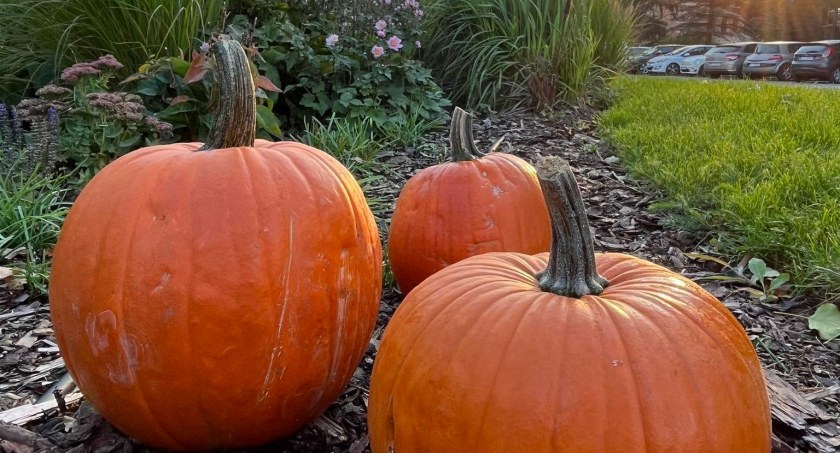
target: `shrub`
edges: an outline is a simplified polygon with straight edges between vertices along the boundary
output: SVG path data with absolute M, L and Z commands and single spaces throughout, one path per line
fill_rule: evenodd
M 214 97 L 215 83 L 205 64 L 206 52 L 210 45 L 201 45 L 200 52 L 194 51 L 190 62 L 178 57 L 166 57 L 154 60 L 142 67 L 140 72 L 129 77 L 129 87 L 135 93 L 141 96 L 147 109 L 155 114 L 158 119 L 172 124 L 175 137 L 180 141 L 205 141 L 213 119 L 212 104 Z M 258 79 L 257 94 L 257 137 L 272 140 L 282 135 L 278 118 L 274 115 L 272 109 L 277 98 L 276 94 L 268 96 L 277 89 L 267 78 L 261 75 Z
M 91 62 L 78 63 L 61 71 L 61 85 L 47 85 L 37 91 L 37 98 L 25 99 L 18 104 L 17 110 L 22 122 L 37 125 L 39 120 L 52 108 L 61 113 L 60 130 L 57 155 L 59 164 L 67 169 L 78 170 L 76 174 L 83 183 L 112 160 L 138 147 L 152 144 L 169 137 L 172 125 L 161 121 L 157 117 L 148 115 L 140 97 L 126 92 L 110 91 L 115 70 L 123 66 L 110 54 Z
M 559 101 L 571 102 L 586 99 L 587 95 L 603 86 L 603 79 L 624 65 L 623 48 L 634 37 L 635 17 L 631 6 L 619 0 L 594 0 L 586 2 L 543 0 L 436 0 L 429 10 L 429 33 L 423 53 L 423 61 L 433 70 L 448 96 L 454 101 L 475 108 L 505 109 L 527 104 L 538 110 L 550 109 Z
M 259 68 L 284 91 L 273 110 L 295 128 L 302 128 L 305 118 L 312 117 L 324 120 L 333 116 L 354 119 L 370 119 L 378 129 L 389 124 L 406 125 L 412 114 L 428 121 L 446 116 L 444 109 L 448 104 L 428 70 L 410 56 L 420 44 L 420 20 L 423 14 L 418 1 L 384 3 L 379 0 L 356 0 L 348 3 L 307 1 L 294 3 L 294 9 L 267 17 L 254 29 L 246 16 L 234 17 L 229 31 L 233 36 L 252 37 L 254 45 L 259 49 Z

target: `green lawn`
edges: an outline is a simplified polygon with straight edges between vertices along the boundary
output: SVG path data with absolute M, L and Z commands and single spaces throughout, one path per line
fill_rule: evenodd
M 686 219 L 715 233 L 729 253 L 752 253 L 779 270 L 789 271 L 797 285 L 840 294 L 840 91 L 816 89 L 793 85 L 774 85 L 752 81 L 708 82 L 698 80 L 645 77 L 623 77 L 613 84 L 619 94 L 618 102 L 600 118 L 603 134 L 616 146 L 633 176 L 652 183 L 663 190 L 669 198 L 667 203 Z

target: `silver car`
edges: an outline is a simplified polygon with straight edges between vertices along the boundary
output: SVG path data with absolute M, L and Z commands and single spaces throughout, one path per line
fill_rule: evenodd
M 757 47 L 758 43 L 754 42 L 742 42 L 736 43 L 720 45 L 709 51 L 705 56 L 704 70 L 705 74 L 711 78 L 718 78 L 722 75 L 734 75 L 740 78 L 743 76 L 743 64 L 747 56 L 754 53 Z
M 756 78 L 775 77 L 779 80 L 786 81 L 794 80 L 794 76 L 791 64 L 793 60 L 795 52 L 805 44 L 799 42 L 781 41 L 758 44 L 755 53 L 746 57 L 743 67 L 743 73 L 745 77 Z

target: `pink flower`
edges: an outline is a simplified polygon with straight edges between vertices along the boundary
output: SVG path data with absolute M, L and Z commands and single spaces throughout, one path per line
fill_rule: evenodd
M 391 4 L 391 0 L 384 0 L 384 4 L 389 5 Z
M 381 37 L 385 37 L 386 34 L 384 30 L 377 30 L 376 32 L 377 36 Z
M 374 58 L 379 58 L 384 55 L 385 51 L 383 47 L 377 45 L 372 47 L 371 52 Z
M 401 43 L 401 39 L 398 37 L 394 35 L 389 38 L 387 42 L 389 48 L 394 51 L 399 51 L 403 46 Z
M 331 34 L 326 38 L 325 43 L 328 48 L 331 48 L 336 47 L 335 46 L 338 41 L 338 35 L 336 34 Z
M 387 23 L 385 20 L 379 19 L 375 24 L 375 29 L 378 30 L 385 30 L 386 26 L 387 28 Z

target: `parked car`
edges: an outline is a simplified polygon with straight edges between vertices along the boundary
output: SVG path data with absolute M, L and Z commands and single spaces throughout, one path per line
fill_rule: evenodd
M 754 42 L 740 42 L 735 43 L 720 45 L 712 49 L 705 55 L 704 70 L 705 74 L 711 78 L 718 78 L 722 75 L 735 75 L 739 77 L 744 76 L 742 71 L 744 62 L 747 56 L 754 53 L 757 47 L 758 43 Z
M 650 47 L 640 46 L 627 47 L 627 58 L 632 59 L 643 54 L 653 48 Z
M 801 80 L 817 78 L 829 81 L 835 83 L 840 83 L 840 40 L 828 40 L 809 43 L 805 44 L 795 52 L 791 67 L 793 71 L 793 75 L 796 80 Z
M 647 73 L 652 74 L 680 75 L 680 63 L 685 58 L 704 54 L 715 46 L 709 45 L 692 45 L 677 49 L 670 53 L 652 58 L 647 64 Z
M 704 71 L 705 55 L 704 53 L 703 55 L 699 55 L 685 58 L 680 62 L 680 73 L 685 75 L 693 76 L 691 75 L 701 76 L 701 77 L 705 75 Z
M 684 45 L 672 44 L 665 44 L 663 45 L 657 45 L 631 60 L 629 67 L 629 72 L 639 72 L 644 74 L 647 71 L 646 66 L 649 60 L 655 57 L 669 53 L 683 46 Z
M 793 80 L 794 76 L 791 64 L 793 60 L 795 52 L 804 45 L 798 42 L 779 41 L 775 42 L 759 43 L 754 54 L 747 56 L 743 68 L 743 72 L 746 77 L 775 77 L 779 80 L 788 81 Z

